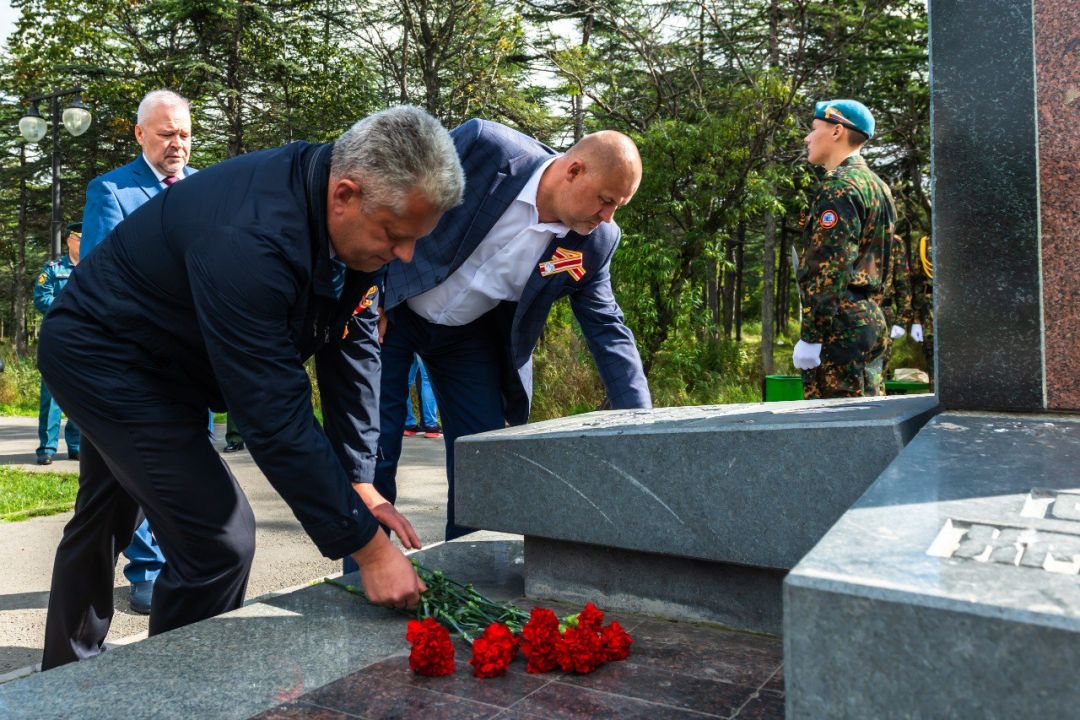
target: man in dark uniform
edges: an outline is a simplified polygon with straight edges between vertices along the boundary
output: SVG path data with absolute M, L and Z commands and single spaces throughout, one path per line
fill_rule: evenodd
M 800 339 L 793 351 L 793 364 L 802 371 L 805 399 L 870 396 L 878 394 L 877 382 L 872 369 L 885 350 L 886 322 L 880 306 L 884 294 L 883 270 L 888 267 L 888 257 L 897 214 L 888 186 L 868 168 L 859 151 L 874 133 L 874 119 L 865 106 L 851 99 L 817 103 L 811 132 L 806 138 L 809 163 L 822 165 L 829 171 L 817 193 L 804 226 L 804 250 L 797 275 L 803 307 Z
M 255 461 L 325 556 L 338 559 L 350 554 L 360 567 L 365 592 L 373 602 L 401 608 L 417 603 L 424 586 L 403 554 L 395 548 L 379 523 L 393 530 L 407 548 L 420 546 L 411 525 L 372 489 L 378 428 L 380 368 L 375 311 L 386 262 L 410 259 L 416 239 L 429 234 L 444 211 L 460 202 L 465 181 L 451 138 L 438 121 L 415 107 L 389 109 L 358 122 L 333 145 L 295 144 L 230 159 L 162 191 L 114 228 L 74 276 L 42 327 L 39 361 L 46 384 L 86 435 L 76 509 L 57 551 L 46 630 L 44 670 L 97 654 L 109 628 L 115 560 L 145 512 L 168 559 L 154 589 L 149 630 L 152 636 L 241 606 L 254 551 L 255 521 L 242 491 L 206 435 L 206 408 L 233 413 Z M 304 359 L 315 356 L 326 430 L 314 418 Z M 67 370 L 77 362 L 83 371 L 77 380 Z
M 923 344 L 923 351 L 927 366 L 929 379 L 932 387 L 935 381 L 934 350 L 934 318 L 932 245 L 929 237 L 925 236 L 919 240 L 918 256 L 913 264 L 912 283 L 912 301 L 914 322 L 911 328 L 912 339 Z
M 72 271 L 79 261 L 79 257 L 82 223 L 72 223 L 65 228 L 69 233 L 67 238 L 68 254 L 47 264 L 43 269 L 36 282 L 33 299 L 35 307 L 44 316 L 66 285 Z M 36 452 L 38 465 L 51 465 L 58 448 L 62 411 L 42 380 L 39 407 L 39 446 Z M 80 430 L 69 418 L 64 433 L 70 460 L 78 460 L 80 451 Z

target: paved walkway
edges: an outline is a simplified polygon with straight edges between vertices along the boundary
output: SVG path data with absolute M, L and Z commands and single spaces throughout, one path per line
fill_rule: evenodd
M 0 675 L 40 661 L 54 552 L 66 523 L 71 517 L 71 512 L 19 522 L 0 522 Z M 248 498 L 257 521 L 257 548 L 247 592 L 249 598 L 305 583 L 340 570 L 340 564 L 323 558 L 279 495 L 271 487 L 246 451 L 224 456 Z M 399 509 L 410 519 L 424 545 L 442 540 L 445 518 L 446 483 L 444 469 L 445 458 L 442 440 L 406 437 L 399 475 Z M 35 464 L 36 418 L 0 418 L 0 464 L 19 464 L 34 470 L 77 472 L 77 462 L 60 459 L 44 469 Z M 115 611 L 109 642 L 142 633 L 147 629 L 147 617 L 131 612 L 128 601 L 128 584 L 121 571 L 125 560 L 122 555 L 116 570 Z M 224 438 L 224 426 L 218 426 L 218 438 Z M 63 442 L 58 458 L 67 458 Z

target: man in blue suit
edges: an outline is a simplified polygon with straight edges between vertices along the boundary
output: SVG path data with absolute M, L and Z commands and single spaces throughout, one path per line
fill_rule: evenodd
M 188 101 L 176 93 L 165 90 L 156 90 L 147 94 L 139 104 L 135 136 L 144 151 L 134 161 L 92 180 L 88 185 L 83 224 L 82 257 L 86 257 L 121 221 L 168 186 L 197 171 L 187 166 L 191 147 L 191 119 Z M 123 572 L 131 584 L 130 606 L 133 612 L 149 615 L 154 583 L 166 561 L 145 518 L 135 532 L 131 544 L 124 552 L 129 561 Z M 212 434 L 212 413 L 209 427 Z
M 405 105 L 362 119 L 330 146 L 300 142 L 233 158 L 207 169 L 155 196 L 118 225 L 80 266 L 42 324 L 38 359 L 46 384 L 90 442 L 83 447 L 80 486 L 74 514 L 57 549 L 47 617 L 43 670 L 100 653 L 113 612 L 113 571 L 119 549 L 136 527 L 140 508 L 149 517 L 168 560 L 156 584 L 148 632 L 153 636 L 242 606 L 255 548 L 255 519 L 241 488 L 205 434 L 205 408 L 232 412 L 254 460 L 324 556 L 337 560 L 349 554 L 359 563 L 365 593 L 371 601 L 400 609 L 417 603 L 426 586 L 379 525 L 392 529 L 409 549 L 420 545 L 409 523 L 374 490 L 380 366 L 376 312 L 387 262 L 410 259 L 417 239 L 431 234 L 443 212 L 461 202 L 465 179 L 452 140 L 436 118 Z M 314 357 L 325 423 L 316 420 L 305 360 Z M 77 362 L 83 375 L 73 379 L 66 370 Z
M 449 488 L 446 539 L 453 539 L 470 531 L 454 523 L 454 441 L 460 437 L 528 422 L 532 392 L 532 354 L 554 301 L 568 296 L 614 409 L 651 408 L 651 398 L 634 339 L 613 296 L 609 267 L 621 233 L 613 221 L 615 210 L 631 201 L 641 179 L 641 161 L 635 144 L 626 136 L 609 130 L 585 137 L 564 154 L 498 123 L 473 119 L 451 132 L 467 178 L 464 203 L 445 214 L 431 237 L 418 244 L 412 263 L 389 264 L 384 301 L 383 371 L 380 402 L 381 428 L 375 483 L 381 494 L 393 502 L 408 394 L 408 371 L 414 351 L 425 362 L 442 416 Z

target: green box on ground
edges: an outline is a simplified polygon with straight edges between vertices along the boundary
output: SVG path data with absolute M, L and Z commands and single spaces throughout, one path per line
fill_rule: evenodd
M 885 381 L 886 395 L 910 394 L 925 393 L 932 391 L 929 383 L 916 382 L 910 381 Z
M 802 381 L 801 376 L 789 375 L 770 375 L 765 377 L 763 388 L 763 402 L 791 401 L 804 399 Z

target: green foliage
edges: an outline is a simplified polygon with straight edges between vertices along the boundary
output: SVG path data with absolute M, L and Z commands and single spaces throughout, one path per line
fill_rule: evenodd
M 774 373 L 788 372 L 797 322 L 788 253 L 800 245 L 798 220 L 822 173 L 806 164 L 803 141 L 814 100 L 845 96 L 863 100 L 877 115 L 878 134 L 865 151 L 871 165 L 890 184 L 900 209 L 900 234 L 910 240 L 930 231 L 927 11 L 923 0 L 745 0 L 735 3 L 699 0 L 683 3 L 469 0 L 117 0 L 13 0 L 21 16 L 0 57 L 0 336 L 20 336 L 20 353 L 31 358 L 38 316 L 28 302 L 34 277 L 49 257 L 50 181 L 49 142 L 26 146 L 16 128 L 27 96 L 80 83 L 95 121 L 79 139 L 61 131 L 64 223 L 80 218 L 88 181 L 131 160 L 140 150 L 132 137 L 137 103 L 146 90 L 172 87 L 192 99 L 194 129 L 192 165 L 201 168 L 239 154 L 298 140 L 330 141 L 358 118 L 387 105 L 408 102 L 426 108 L 450 128 L 474 116 L 503 121 L 559 149 L 584 133 L 607 128 L 625 131 L 638 142 L 646 171 L 634 201 L 617 215 L 623 237 L 611 267 L 614 292 L 637 339 L 657 405 L 756 400 L 763 373 L 760 320 L 770 305 L 777 315 Z M 605 391 L 566 303 L 557 306 L 534 358 L 534 419 L 557 417 L 603 406 Z M 9 412 L 36 414 L 37 380 L 32 360 L 12 361 L 0 381 L 0 404 Z M 899 342 L 896 360 L 923 368 L 920 349 Z M 763 297 L 765 268 L 776 268 L 775 296 Z
M 40 379 L 34 356 L 19 358 L 9 345 L 0 350 L 6 368 L 0 375 L 0 415 L 5 416 L 16 415 L 37 417 L 39 411 Z
M 67 511 L 73 508 L 78 488 L 78 473 L 37 472 L 23 469 L 17 466 L 0 466 L 0 521 L 17 521 L 39 516 L 50 515 Z

